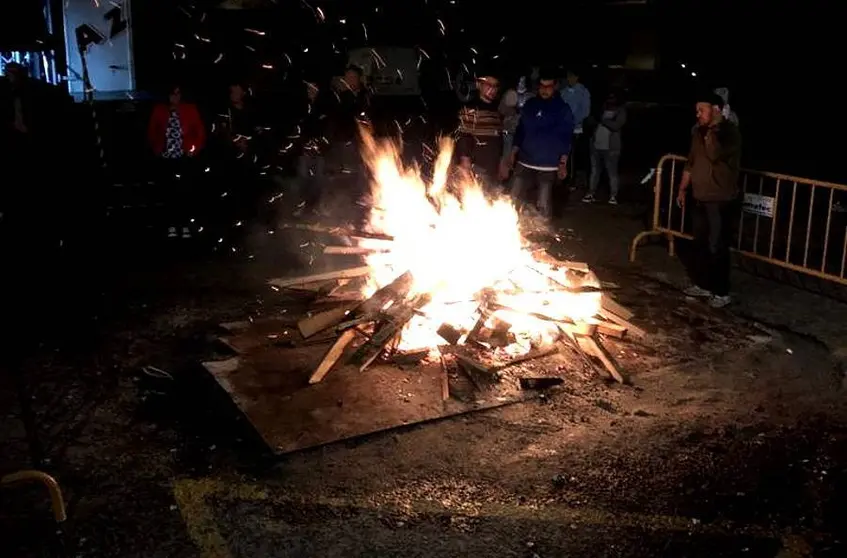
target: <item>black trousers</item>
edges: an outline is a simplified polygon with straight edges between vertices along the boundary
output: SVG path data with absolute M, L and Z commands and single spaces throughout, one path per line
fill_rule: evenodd
M 253 162 L 254 155 L 248 152 L 239 158 L 236 153 L 226 153 L 223 159 L 223 180 L 214 193 L 218 200 L 203 200 L 208 204 L 220 204 L 219 210 L 215 214 L 215 224 L 225 227 L 232 227 L 236 222 L 249 223 L 254 222 L 259 212 L 261 188 L 258 171 Z
M 311 210 L 319 207 L 322 193 L 326 179 L 325 159 L 322 154 L 314 152 L 305 152 L 298 158 L 298 168 L 293 197 L 298 205 L 302 203 L 304 209 Z
M 363 224 L 367 213 L 362 204 L 363 199 L 368 197 L 369 191 L 368 170 L 362 159 L 358 142 L 337 140 L 331 142 L 324 156 L 324 161 L 326 176 L 320 188 L 320 206 L 333 220 L 350 221 L 358 226 Z
M 589 151 L 589 135 L 584 131 L 581 133 L 573 135 L 571 151 L 568 160 L 568 173 L 567 182 L 572 186 L 580 186 L 587 183 L 587 178 L 591 165 L 591 160 Z
M 204 200 L 197 197 L 200 174 L 199 162 L 187 157 L 171 159 L 159 157 L 156 162 L 156 180 L 160 199 L 164 206 L 164 215 L 165 225 L 175 227 L 187 227 L 193 224 L 205 224 L 200 222 L 209 213 L 208 208 L 203 206 Z
M 692 200 L 692 219 L 694 242 L 687 263 L 687 271 L 692 284 L 710 291 L 713 295 L 724 296 L 729 294 L 731 261 L 730 248 L 733 237 L 734 226 L 737 220 L 737 209 L 738 205 L 737 201 L 717 202 L 704 202 Z
M 537 190 L 536 207 L 543 216 L 549 219 L 553 217 L 553 196 L 554 186 L 558 182 L 557 171 L 545 171 L 529 168 L 518 164 L 513 175 L 511 190 L 511 195 L 517 202 L 522 203 L 528 191 Z

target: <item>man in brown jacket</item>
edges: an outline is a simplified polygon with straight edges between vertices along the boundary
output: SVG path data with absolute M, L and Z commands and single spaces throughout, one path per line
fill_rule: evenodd
M 712 93 L 704 96 L 696 103 L 697 124 L 692 133 L 691 147 L 679 187 L 677 202 L 681 206 L 686 205 L 690 186 L 693 194 L 690 212 L 692 219 L 694 239 L 694 252 L 688 261 L 687 270 L 692 285 L 684 292 L 690 296 L 708 298 L 711 307 L 720 308 L 729 304 L 730 272 L 730 245 L 739 193 L 737 184 L 741 145 L 741 137 L 737 126 L 722 116 L 723 100 L 717 95 Z

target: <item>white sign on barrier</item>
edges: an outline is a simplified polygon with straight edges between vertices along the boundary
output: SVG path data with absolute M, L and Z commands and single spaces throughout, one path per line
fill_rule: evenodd
M 772 218 L 774 213 L 775 198 L 757 194 L 745 193 L 743 201 L 743 210 L 749 213 L 770 218 Z

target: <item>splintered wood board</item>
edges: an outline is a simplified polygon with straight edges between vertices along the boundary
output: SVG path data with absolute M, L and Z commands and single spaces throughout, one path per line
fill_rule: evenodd
M 380 364 L 360 373 L 355 366 L 337 366 L 320 383 L 309 385 L 308 379 L 328 348 L 328 344 L 294 348 L 265 346 L 223 361 L 204 362 L 203 366 L 229 395 L 273 453 L 278 455 L 404 426 L 497 407 L 535 398 L 539 394 L 531 391 L 512 391 L 505 395 L 496 389 L 477 394 L 476 399 L 471 401 L 443 400 L 444 372 L 438 359 L 405 369 Z
M 241 354 L 266 345 L 285 344 L 294 341 L 303 341 L 294 321 L 290 319 L 268 318 L 262 320 L 225 323 L 220 325 L 221 328 L 231 334 L 219 336 L 218 340 L 236 353 Z
M 289 288 L 307 285 L 311 283 L 324 283 L 332 280 L 349 279 L 368 275 L 371 270 L 367 265 L 354 268 L 332 271 L 304 276 L 276 278 L 269 279 L 267 284 L 279 288 Z

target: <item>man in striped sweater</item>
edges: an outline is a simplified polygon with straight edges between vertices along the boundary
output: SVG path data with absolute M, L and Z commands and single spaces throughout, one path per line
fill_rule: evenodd
M 485 185 L 491 186 L 497 183 L 503 147 L 503 121 L 498 105 L 499 79 L 490 75 L 482 75 L 477 78 L 478 93 L 460 109 L 458 135 L 456 147 L 456 153 L 461 168 L 467 172 L 475 175 L 479 181 Z

